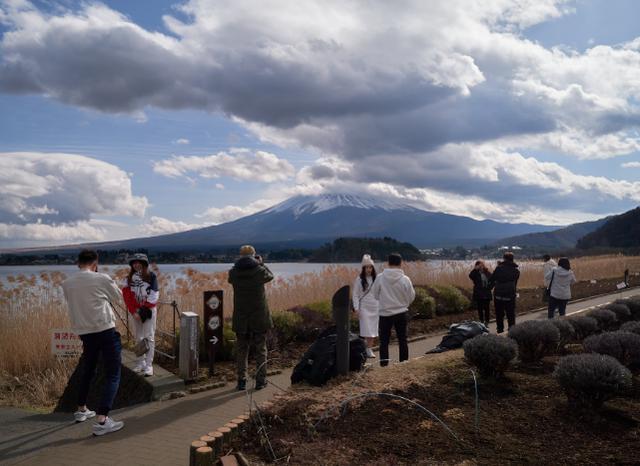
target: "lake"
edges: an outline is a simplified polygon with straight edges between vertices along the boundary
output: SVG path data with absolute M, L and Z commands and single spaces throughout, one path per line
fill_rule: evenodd
M 69 275 L 78 270 L 75 265 L 27 265 L 23 266 L 0 266 L 0 281 L 5 281 L 8 276 L 16 276 L 22 274 L 27 276 L 34 275 L 38 275 L 42 272 L 50 272 L 59 271 Z M 293 276 L 309 272 L 320 272 L 328 266 L 337 264 L 315 263 L 268 263 L 267 265 L 276 277 L 289 278 Z M 179 276 L 187 268 L 191 268 L 206 273 L 227 271 L 231 268 L 233 264 L 214 263 L 196 263 L 192 264 L 158 264 L 161 273 Z M 123 265 L 100 265 L 100 272 L 110 273 L 117 269 L 128 266 Z M 356 263 L 350 264 L 339 264 L 353 267 L 355 272 L 359 269 L 360 265 Z

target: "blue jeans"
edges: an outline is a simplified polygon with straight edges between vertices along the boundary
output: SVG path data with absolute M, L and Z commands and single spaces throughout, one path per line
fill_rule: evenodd
M 558 299 L 550 295 L 548 306 L 548 319 L 554 319 L 555 309 L 557 308 L 560 316 L 564 316 L 566 311 L 568 300 Z
M 83 345 L 83 351 L 82 358 L 83 364 L 78 395 L 78 406 L 86 405 L 88 395 L 91 382 L 95 374 L 99 356 L 101 353 L 105 374 L 105 384 L 103 388 L 100 404 L 97 410 L 97 414 L 106 416 L 111 409 L 119 386 L 121 373 L 121 341 L 120 334 L 113 328 L 101 332 L 80 335 Z

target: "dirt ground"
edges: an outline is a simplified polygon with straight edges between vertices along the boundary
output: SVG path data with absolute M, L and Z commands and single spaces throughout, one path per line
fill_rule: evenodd
M 458 350 L 366 373 L 353 380 L 333 380 L 324 389 L 307 388 L 293 389 L 265 411 L 266 430 L 276 455 L 284 463 L 299 465 L 338 465 L 507 464 L 638 464 L 637 454 L 640 437 L 640 381 L 636 375 L 633 388 L 622 397 L 609 401 L 599 414 L 580 414 L 569 409 L 564 395 L 551 375 L 557 357 L 549 357 L 536 367 L 513 366 L 502 383 L 479 381 L 479 406 L 478 429 L 475 423 L 475 394 L 473 377 Z M 257 464 L 268 464 L 271 455 L 256 441 L 260 436 L 254 426 L 234 445 Z M 336 408 L 346 397 L 369 392 L 383 392 L 402 396 L 423 406 L 441 419 L 452 432 L 447 431 L 439 422 L 407 401 L 379 396 L 357 398 L 348 403 L 344 412 Z

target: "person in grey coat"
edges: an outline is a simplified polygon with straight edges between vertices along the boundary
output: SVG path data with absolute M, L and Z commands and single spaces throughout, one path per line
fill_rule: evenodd
M 577 281 L 574 273 L 571 269 L 569 258 L 564 257 L 559 259 L 558 266 L 554 267 L 545 277 L 545 281 L 549 283 L 549 291 L 550 289 L 548 308 L 548 319 L 554 318 L 556 308 L 560 316 L 565 316 L 566 308 L 568 302 L 571 298 L 571 286 Z

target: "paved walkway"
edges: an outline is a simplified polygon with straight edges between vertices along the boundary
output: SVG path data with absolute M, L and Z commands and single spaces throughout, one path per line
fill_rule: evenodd
M 224 424 L 247 409 L 248 405 L 246 394 L 236 392 L 231 383 L 224 387 L 174 400 L 144 404 L 115 411 L 114 418 L 125 421 L 126 425 L 122 431 L 99 438 L 91 437 L 91 423 L 73 424 L 68 414 L 31 414 L 24 411 L 10 408 L 0 408 L 0 463 L 5 464 L 66 466 L 75 465 L 184 465 L 188 463 L 188 446 L 192 440 Z M 617 298 L 640 294 L 640 288 L 570 304 L 567 313 L 581 312 L 591 307 L 607 303 Z M 420 356 L 440 342 L 442 335 L 436 335 L 410 344 L 410 357 Z M 255 393 L 255 399 L 259 402 L 271 398 L 278 388 L 270 384 L 266 389 Z M 283 389 L 289 386 L 290 370 L 269 379 Z M 517 317 L 519 321 L 546 317 L 546 310 Z M 390 358 L 397 358 L 397 348 L 390 348 Z

